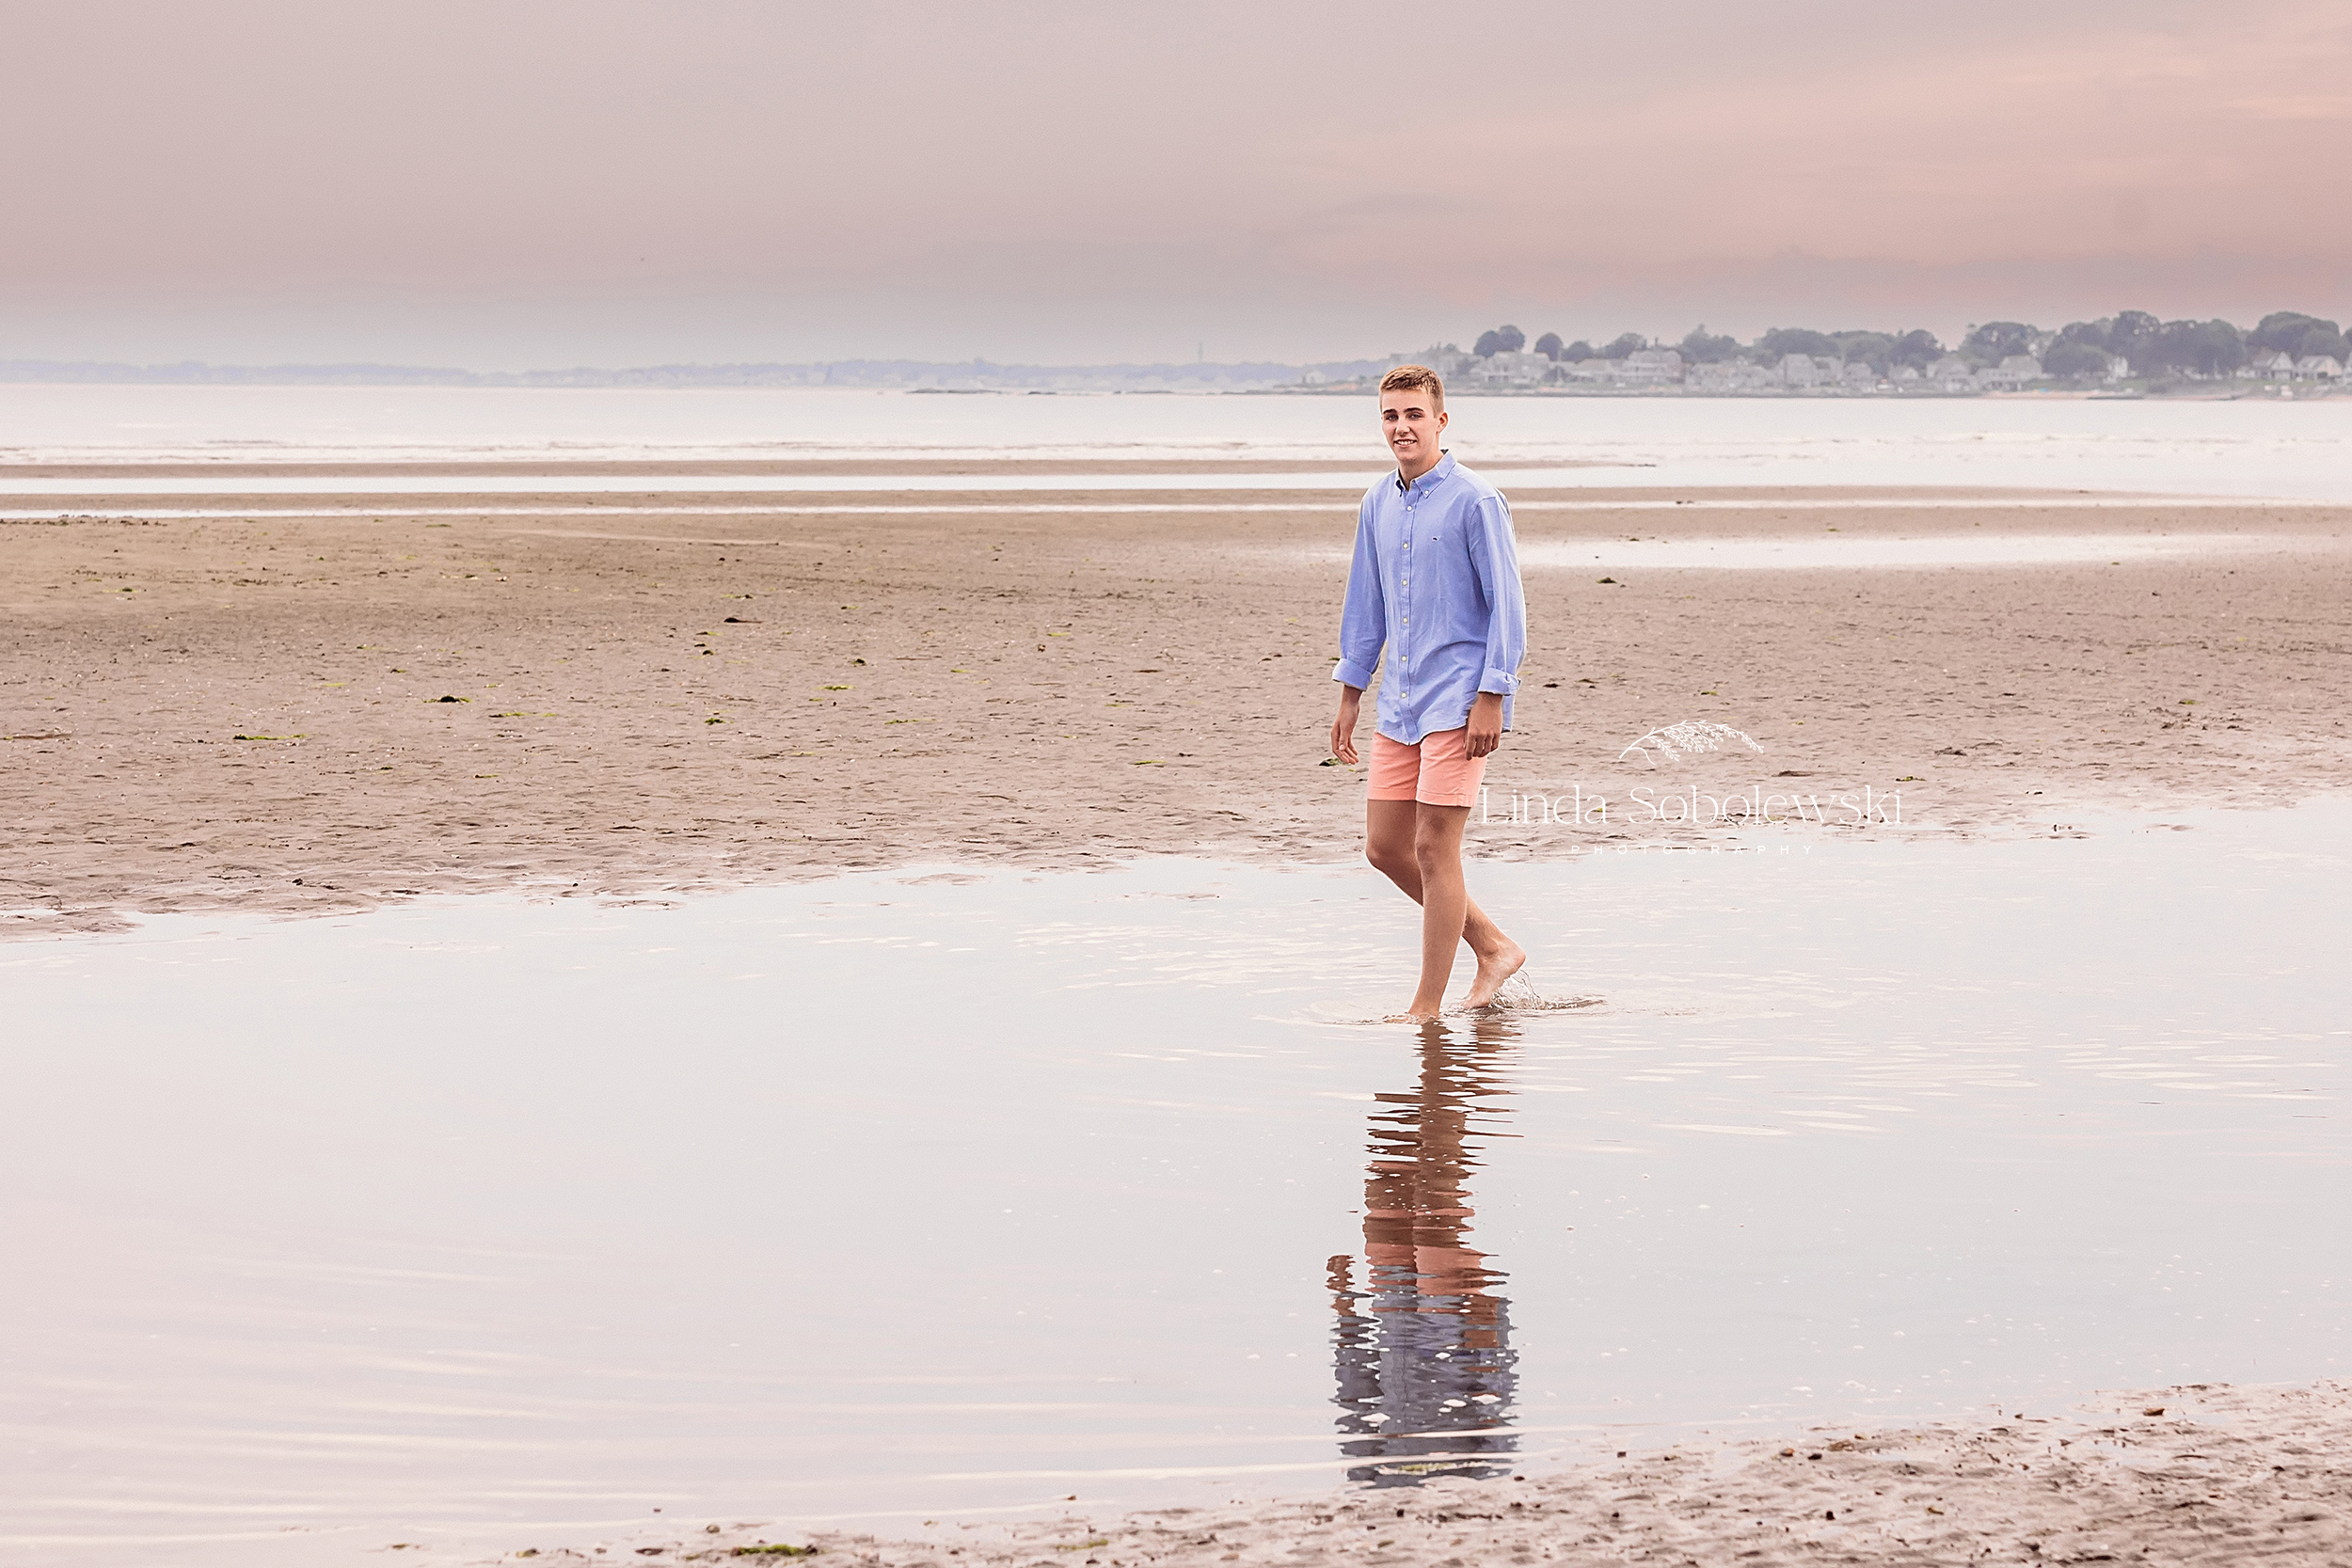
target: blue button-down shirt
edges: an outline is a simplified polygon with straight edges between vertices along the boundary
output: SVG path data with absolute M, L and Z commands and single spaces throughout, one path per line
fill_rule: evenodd
M 1506 729 L 1526 644 L 1524 602 L 1509 507 L 1498 490 L 1448 455 L 1408 486 L 1393 472 L 1374 485 L 1363 499 L 1341 625 L 1341 656 L 1333 678 L 1355 689 L 1370 688 L 1385 646 L 1391 656 L 1377 701 L 1378 732 L 1404 744 L 1417 744 L 1428 734 L 1464 726 L 1479 691 L 1502 694 Z

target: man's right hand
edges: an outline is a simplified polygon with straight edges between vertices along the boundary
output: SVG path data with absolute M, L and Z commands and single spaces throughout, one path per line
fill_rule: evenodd
M 1352 766 L 1358 764 L 1359 756 L 1353 736 L 1358 721 L 1362 692 L 1359 689 L 1344 687 L 1338 712 L 1330 731 L 1330 754 L 1345 764 Z

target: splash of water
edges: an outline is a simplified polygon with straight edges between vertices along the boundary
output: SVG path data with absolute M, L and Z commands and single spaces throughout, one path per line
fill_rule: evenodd
M 1519 1011 L 1579 1008 L 1597 1006 L 1601 998 L 1589 996 L 1549 998 L 1538 991 L 1523 968 L 1505 980 L 1488 1005 L 1489 1008 Z

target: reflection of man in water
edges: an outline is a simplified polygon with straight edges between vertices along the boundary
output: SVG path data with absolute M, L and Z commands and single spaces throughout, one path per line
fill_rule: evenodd
M 1327 1265 L 1338 1320 L 1334 1339 L 1343 1453 L 1371 1462 L 1348 1472 L 1351 1480 L 1411 1485 L 1434 1473 L 1486 1477 L 1509 1473 L 1511 1454 L 1518 1443 L 1508 1428 L 1516 1385 L 1506 1299 L 1494 1292 L 1506 1277 L 1466 1240 L 1470 1227 L 1468 1184 L 1481 1133 L 1470 1121 L 1507 1092 L 1492 1057 L 1517 1032 L 1505 1020 L 1482 1020 L 1467 1040 L 1436 1023 L 1422 1029 L 1421 1080 L 1415 1092 L 1377 1096 L 1385 1108 L 1371 1118 L 1371 1161 L 1363 1212 L 1365 1247 L 1363 1289 L 1354 1288 L 1355 1259 L 1335 1255 Z

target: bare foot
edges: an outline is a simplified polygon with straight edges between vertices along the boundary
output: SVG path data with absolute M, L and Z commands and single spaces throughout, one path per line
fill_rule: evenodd
M 1388 1023 L 1402 1023 L 1423 1024 L 1440 1022 L 1440 1014 L 1435 1010 L 1428 1012 L 1418 1012 L 1410 1011 L 1388 1016 L 1381 1021 Z
M 1524 966 L 1527 957 L 1523 948 L 1506 939 L 1504 944 L 1491 955 L 1480 955 L 1473 984 L 1462 1002 L 1465 1007 L 1475 1008 L 1489 1006 L 1502 986 Z

